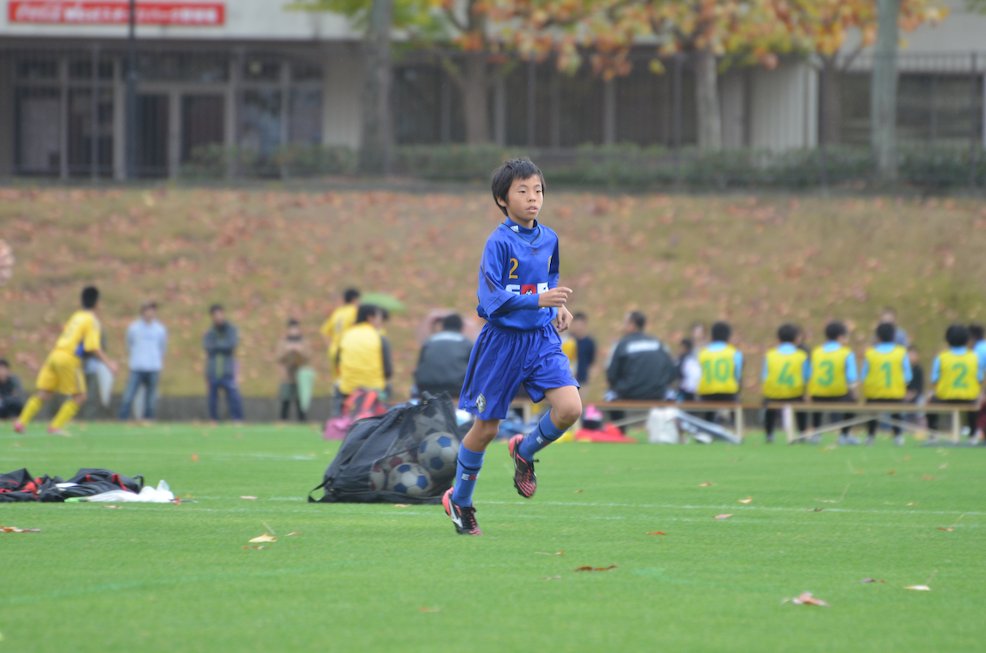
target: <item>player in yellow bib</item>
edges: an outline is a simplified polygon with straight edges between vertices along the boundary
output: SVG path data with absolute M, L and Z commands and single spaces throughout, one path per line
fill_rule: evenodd
M 808 393 L 812 403 L 847 403 L 855 401 L 854 393 L 858 379 L 856 359 L 851 349 L 847 346 L 848 330 L 842 322 L 834 321 L 826 325 L 825 332 L 826 342 L 813 350 L 811 354 L 810 376 L 808 384 Z M 850 435 L 850 427 L 844 427 L 840 432 L 839 445 L 855 445 L 859 442 Z M 822 425 L 823 413 L 815 411 L 812 415 L 812 425 L 815 430 Z M 832 418 L 836 421 L 851 420 L 853 413 L 833 413 Z
M 743 363 L 743 354 L 729 343 L 731 335 L 731 327 L 728 323 L 720 321 L 713 324 L 711 330 L 711 342 L 699 351 L 698 360 L 701 371 L 696 393 L 700 401 L 721 402 L 733 402 L 737 401 L 741 386 Z M 715 420 L 715 411 L 708 411 L 703 414 L 703 419 L 711 422 Z
M 866 403 L 901 403 L 906 399 L 907 387 L 912 377 L 912 371 L 906 348 L 896 343 L 896 326 L 890 323 L 880 323 L 876 329 L 877 343 L 865 351 L 861 375 L 862 393 Z M 867 445 L 872 444 L 875 438 L 878 422 L 875 417 L 867 423 Z M 898 445 L 903 445 L 903 436 L 900 426 L 893 425 L 894 442 Z M 898 413 L 891 413 L 890 418 L 899 421 L 902 416 Z
M 326 344 L 331 373 L 338 378 L 338 372 L 337 361 L 339 348 L 344 332 L 355 324 L 361 294 L 359 290 L 354 288 L 349 288 L 343 293 L 344 304 L 334 310 L 321 326 L 320 331 Z
M 968 347 L 970 338 L 969 329 L 962 325 L 952 325 L 947 328 L 945 336 L 948 348 L 940 353 L 933 362 L 930 379 L 935 391 L 931 400 L 935 403 L 956 403 L 967 404 L 980 400 L 984 370 L 980 365 L 980 360 L 976 352 Z M 976 429 L 977 411 L 973 410 L 965 414 L 970 436 L 974 436 Z M 937 429 L 940 414 L 928 412 L 928 425 L 933 430 Z
M 14 426 L 16 432 L 23 433 L 26 427 L 41 409 L 44 403 L 56 393 L 67 396 L 51 423 L 47 432 L 58 435 L 66 435 L 63 428 L 78 411 L 86 396 L 86 384 L 81 362 L 85 355 L 92 355 L 98 358 L 112 371 L 116 372 L 116 364 L 100 350 L 100 324 L 95 312 L 98 304 L 99 292 L 97 288 L 90 286 L 83 289 L 81 296 L 81 310 L 76 311 L 65 324 L 62 333 L 39 372 L 36 384 L 36 394 L 29 399 Z
M 797 402 L 804 398 L 810 367 L 807 354 L 795 344 L 800 333 L 799 328 L 792 324 L 784 324 L 777 331 L 779 345 L 768 351 L 765 357 L 762 376 L 762 391 L 765 402 L 773 403 L 782 402 Z M 773 435 L 777 420 L 781 413 L 780 409 L 768 406 L 765 411 L 765 433 L 767 443 L 773 442 Z M 795 415 L 800 441 L 804 439 L 807 423 L 807 413 L 798 410 Z

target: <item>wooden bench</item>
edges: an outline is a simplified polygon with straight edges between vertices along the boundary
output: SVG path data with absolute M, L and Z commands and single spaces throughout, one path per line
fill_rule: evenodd
M 976 402 L 946 404 L 933 402 L 920 405 L 908 403 L 821 403 L 806 401 L 792 402 L 772 401 L 756 403 L 730 402 L 618 400 L 592 404 L 603 413 L 618 411 L 637 414 L 617 422 L 621 426 L 645 422 L 649 411 L 656 408 L 675 408 L 688 413 L 716 412 L 723 411 L 731 413 L 733 425 L 732 431 L 741 441 L 745 435 L 744 410 L 761 410 L 767 407 L 782 410 L 782 422 L 788 443 L 800 440 L 795 428 L 794 414 L 798 412 L 832 414 L 854 413 L 854 418 L 823 425 L 817 429 L 808 428 L 805 438 L 867 423 L 878 416 L 881 423 L 887 423 L 908 432 L 927 433 L 932 442 L 939 438 L 948 439 L 957 445 L 961 439 L 961 417 L 963 413 L 978 410 Z M 951 415 L 951 431 L 932 430 L 916 423 L 893 419 L 885 416 L 892 413 L 907 414 L 936 413 Z M 533 405 L 527 401 L 515 401 L 512 406 L 521 410 L 526 423 L 532 421 Z

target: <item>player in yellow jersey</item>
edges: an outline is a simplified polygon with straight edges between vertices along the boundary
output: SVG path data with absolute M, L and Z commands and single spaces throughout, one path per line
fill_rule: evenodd
M 906 399 L 907 387 L 912 377 L 912 371 L 906 348 L 895 342 L 897 330 L 893 323 L 880 323 L 876 329 L 877 343 L 865 351 L 861 374 L 862 393 L 866 403 L 901 403 Z M 867 423 L 867 445 L 873 444 L 877 429 L 878 421 L 875 417 Z M 903 438 L 901 427 L 892 425 L 895 445 L 903 445 Z M 898 413 L 893 413 L 889 417 L 899 421 L 902 416 Z
M 743 365 L 743 354 L 729 343 L 731 335 L 731 327 L 727 322 L 719 321 L 711 326 L 711 342 L 699 350 L 698 361 L 701 371 L 697 389 L 697 396 L 700 401 L 720 402 L 737 402 L 741 384 Z M 708 411 L 702 415 L 706 421 L 715 422 L 715 411 Z
M 801 401 L 804 397 L 809 371 L 808 355 L 795 344 L 800 334 L 800 329 L 792 324 L 784 324 L 778 329 L 777 336 L 780 344 L 766 353 L 762 376 L 762 389 L 764 400 L 769 403 Z M 766 407 L 765 416 L 765 433 L 767 443 L 773 442 L 773 435 L 777 420 L 781 413 L 779 408 Z M 795 415 L 800 441 L 804 441 L 807 424 L 807 413 L 798 410 Z
M 952 325 L 947 328 L 945 336 L 948 348 L 940 353 L 934 360 L 930 378 L 934 391 L 931 403 L 957 403 L 968 404 L 980 400 L 984 370 L 980 365 L 979 356 L 968 346 L 970 338 L 969 329 L 962 325 Z M 965 414 L 970 436 L 974 436 L 976 431 L 977 411 L 973 410 Z M 939 414 L 928 412 L 928 424 L 931 429 L 937 430 Z
M 855 354 L 847 347 L 848 331 L 843 322 L 833 321 L 826 325 L 825 332 L 826 342 L 812 350 L 808 393 L 812 403 L 847 403 L 855 401 L 855 390 L 858 378 Z M 839 439 L 839 445 L 859 444 L 857 440 L 851 436 L 849 427 L 843 427 Z M 823 413 L 815 411 L 812 415 L 812 425 L 815 430 L 822 425 Z M 850 413 L 833 413 L 833 418 L 837 421 L 850 420 L 854 416 Z
M 338 377 L 337 361 L 339 348 L 343 333 L 355 323 L 361 295 L 360 291 L 354 288 L 350 288 L 344 291 L 344 304 L 340 307 L 336 308 L 320 327 L 320 332 L 326 344 L 328 357 L 330 364 L 330 371 Z
M 14 426 L 15 432 L 22 433 L 44 404 L 55 393 L 67 396 L 48 428 L 50 434 L 66 435 L 63 428 L 78 411 L 86 396 L 86 385 L 82 364 L 83 356 L 90 355 L 97 357 L 112 371 L 116 372 L 116 364 L 100 350 L 100 324 L 95 312 L 99 301 L 99 292 L 96 287 L 88 286 L 81 293 L 81 310 L 76 311 L 66 323 L 61 334 L 39 373 L 36 384 L 36 394 L 29 399 Z

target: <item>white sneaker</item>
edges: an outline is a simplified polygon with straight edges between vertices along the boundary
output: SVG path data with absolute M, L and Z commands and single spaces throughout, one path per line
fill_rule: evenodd
M 903 434 L 898 434 L 893 437 L 893 441 L 896 446 L 903 446 L 905 442 Z

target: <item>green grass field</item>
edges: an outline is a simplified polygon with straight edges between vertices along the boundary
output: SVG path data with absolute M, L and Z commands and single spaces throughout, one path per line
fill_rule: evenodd
M 527 502 L 515 495 L 504 445 L 491 448 L 476 496 L 484 535 L 478 538 L 456 537 L 440 506 L 308 505 L 304 493 L 319 481 L 336 448 L 307 427 L 174 425 L 148 426 L 76 425 L 74 438 L 0 434 L 0 467 L 69 476 L 81 466 L 103 466 L 156 481 L 164 477 L 184 500 L 180 505 L 10 504 L 3 506 L 0 525 L 42 529 L 40 533 L 0 534 L 4 562 L 0 615 L 1 651 L 567 651 L 973 651 L 986 647 L 984 537 L 984 450 L 891 446 L 887 437 L 871 448 L 763 445 L 757 437 L 742 446 L 557 445 L 541 454 L 539 495 Z M 808 590 L 831 607 L 783 603 Z M 261 549 L 247 547 L 248 540 L 269 530 L 279 539 Z M 576 571 L 580 566 L 610 567 L 609 571 Z M 908 585 L 929 585 L 930 591 L 908 591 Z

